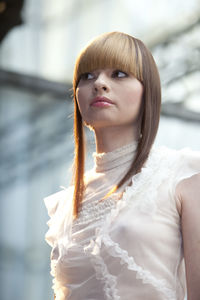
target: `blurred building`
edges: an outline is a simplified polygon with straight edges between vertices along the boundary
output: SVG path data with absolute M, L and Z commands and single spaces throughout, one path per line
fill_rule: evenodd
M 49 261 L 50 249 L 44 240 L 44 235 L 47 230 L 46 222 L 48 218 L 43 202 L 44 197 L 61 189 L 60 186 L 66 186 L 70 183 L 73 154 L 73 106 L 71 85 L 74 62 L 79 51 L 91 38 L 103 32 L 117 30 L 126 32 L 142 39 L 152 51 L 159 68 L 163 90 L 163 103 L 160 127 L 156 143 L 175 148 L 190 147 L 195 150 L 200 150 L 200 104 L 199 100 L 200 62 L 200 8 L 198 0 L 184 1 L 176 0 L 172 2 L 151 0 L 131 1 L 114 0 L 104 1 L 75 0 L 67 1 L 28 0 L 17 10 L 19 22 L 3 30 L 0 48 L 0 158 L 1 162 L 0 177 L 0 243 L 1 247 L 0 268 L 1 298 L 5 300 L 45 300 L 52 299 L 51 282 Z M 93 136 L 87 129 L 88 153 L 95 151 Z M 0 16 L 10 6 L 0 1 Z M 92 165 L 92 161 L 87 158 L 87 169 Z M 6 24 L 5 18 L 0 20 Z

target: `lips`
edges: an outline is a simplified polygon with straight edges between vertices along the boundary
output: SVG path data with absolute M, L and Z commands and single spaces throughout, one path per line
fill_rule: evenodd
M 105 97 L 97 96 L 99 97 L 95 97 L 92 101 L 90 105 L 93 106 L 101 105 L 102 106 L 104 104 L 108 106 L 114 104 L 109 98 Z

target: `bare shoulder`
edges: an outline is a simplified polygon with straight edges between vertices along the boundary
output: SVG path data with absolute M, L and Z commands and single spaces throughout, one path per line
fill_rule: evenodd
M 181 225 L 183 240 L 184 257 L 185 259 L 186 269 L 187 291 L 188 291 L 187 298 L 193 300 L 200 300 L 200 291 L 199 287 L 200 279 L 200 263 L 199 265 L 200 257 L 200 220 L 199 216 L 200 210 L 200 173 L 194 175 L 179 182 L 176 189 L 176 193 L 181 205 Z

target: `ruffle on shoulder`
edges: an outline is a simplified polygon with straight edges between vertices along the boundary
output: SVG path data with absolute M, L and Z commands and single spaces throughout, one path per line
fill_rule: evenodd
M 182 168 L 186 171 L 186 177 L 189 173 L 189 176 L 191 176 L 200 172 L 200 151 L 192 151 L 191 149 L 187 148 L 180 150 L 180 159 Z
M 97 278 L 101 279 L 104 284 L 104 290 L 108 299 L 118 299 L 116 284 L 116 278 L 111 275 L 108 270 L 104 261 L 101 256 L 101 248 L 103 243 L 109 254 L 113 257 L 120 258 L 120 263 L 126 265 L 129 270 L 136 272 L 138 278 L 142 280 L 144 284 L 150 284 L 157 290 L 162 293 L 165 299 L 174 300 L 176 299 L 175 292 L 172 287 L 169 287 L 165 279 L 159 279 L 153 276 L 149 270 L 144 269 L 136 263 L 134 257 L 129 256 L 128 252 L 120 247 L 119 244 L 113 241 L 108 233 L 111 225 L 116 219 L 121 211 L 126 208 L 134 209 L 138 209 L 142 212 L 153 216 L 157 211 L 156 198 L 159 186 L 170 177 L 177 160 L 177 153 L 175 150 L 171 150 L 165 147 L 158 148 L 154 148 L 151 153 L 147 162 L 140 172 L 132 177 L 132 185 L 126 187 L 122 197 L 111 210 L 108 216 L 106 216 L 104 223 L 96 229 L 94 238 L 90 240 L 90 245 L 85 246 L 84 250 L 87 256 L 90 257 L 91 262 L 96 270 Z
M 150 153 L 148 160 L 142 168 L 140 173 L 137 174 L 132 177 L 132 184 L 126 187 L 121 200 L 124 204 L 124 206 L 128 205 L 139 210 L 144 213 L 146 213 L 149 215 L 153 215 L 156 213 L 157 207 L 156 199 L 157 197 L 159 186 L 170 177 L 174 166 L 177 159 L 176 151 L 163 146 L 158 148 L 154 147 Z
M 185 148 L 176 152 L 178 153 L 178 157 L 176 165 L 174 169 L 173 186 L 173 192 L 175 192 L 175 189 L 178 183 L 182 180 L 190 177 L 196 174 L 200 173 L 200 151 L 194 151 L 188 148 Z
M 177 209 L 180 215 L 180 213 L 181 204 L 178 197 L 176 197 L 176 188 L 179 182 L 196 174 L 200 173 L 200 152 L 198 151 L 194 151 L 189 148 L 184 148 L 184 149 L 177 151 L 177 158 L 175 166 L 174 164 L 173 172 L 171 176 L 171 189 L 170 191 L 173 199 L 175 200 Z
M 68 188 L 60 191 L 50 195 L 44 198 L 44 202 L 47 209 L 48 214 L 50 218 L 46 224 L 50 227 L 45 236 L 45 239 L 49 245 L 53 247 L 56 241 L 62 237 L 70 229 L 73 215 L 72 214 L 72 207 L 73 189 L 73 185 Z

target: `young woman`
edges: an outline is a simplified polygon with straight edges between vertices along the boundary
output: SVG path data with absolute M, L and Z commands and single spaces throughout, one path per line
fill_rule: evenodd
M 176 151 L 163 147 L 157 148 L 153 145 L 159 122 L 161 95 L 159 74 L 152 55 L 140 40 L 121 32 L 112 32 L 101 35 L 91 42 L 80 54 L 76 62 L 73 81 L 74 93 L 74 124 L 75 148 L 74 181 L 70 187 L 45 198 L 45 202 L 50 216 L 49 229 L 46 235 L 47 242 L 53 247 L 51 257 L 52 274 L 55 278 L 53 288 L 57 300 L 114 300 L 183 300 L 186 294 L 186 285 L 188 300 L 200 300 L 200 153 L 187 150 Z M 94 168 L 88 172 L 84 173 L 84 138 L 83 125 L 89 126 L 94 132 L 96 141 L 96 153 L 93 154 Z

